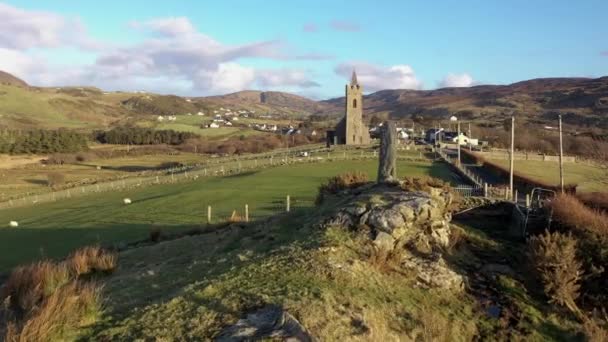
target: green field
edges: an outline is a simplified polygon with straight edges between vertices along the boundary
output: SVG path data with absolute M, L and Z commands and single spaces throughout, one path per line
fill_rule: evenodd
M 79 246 L 94 243 L 110 244 L 146 238 L 151 228 L 157 227 L 167 231 L 178 231 L 200 226 L 206 221 L 206 206 L 211 205 L 214 218 L 219 219 L 227 217 L 234 210 L 241 210 L 248 203 L 252 217 L 265 215 L 282 210 L 286 196 L 290 194 L 294 206 L 310 205 L 316 194 L 319 184 L 331 176 L 348 171 L 360 170 L 369 173 L 371 180 L 376 176 L 377 160 L 363 161 L 346 161 L 277 167 L 254 172 L 231 176 L 200 179 L 192 182 L 153 186 L 125 192 L 111 192 L 29 207 L 16 208 L 0 211 L 0 221 L 3 227 L 0 231 L 0 274 L 13 266 L 45 256 L 52 257 L 62 257 Z M 452 181 L 452 173 L 442 164 L 399 162 L 398 169 L 400 175 L 428 175 Z M 19 221 L 19 228 L 6 228 L 10 220 Z M 121 202 L 126 196 L 134 202 L 130 205 L 125 205 Z
M 585 192 L 596 191 L 604 191 L 608 186 L 608 170 L 593 165 L 580 163 L 564 163 L 564 178 L 566 184 L 578 184 L 577 190 Z M 524 160 L 514 160 L 514 170 L 535 179 L 559 185 L 559 164 L 555 162 Z M 508 169 L 508 160 L 491 160 L 494 162 Z

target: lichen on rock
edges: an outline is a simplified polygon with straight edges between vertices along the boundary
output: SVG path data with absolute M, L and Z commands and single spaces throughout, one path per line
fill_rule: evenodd
M 415 271 L 421 284 L 426 286 L 456 289 L 462 288 L 464 280 L 460 275 L 447 267 L 441 255 L 450 242 L 450 227 L 451 215 L 449 208 L 452 201 L 452 194 L 444 189 L 432 187 L 428 192 L 420 191 L 404 191 L 398 183 L 392 184 L 382 183 L 369 187 L 356 195 L 343 206 L 323 221 L 322 227 L 337 226 L 353 231 L 364 232 L 376 247 L 384 252 L 390 252 L 397 248 L 404 248 L 401 264 L 403 268 Z

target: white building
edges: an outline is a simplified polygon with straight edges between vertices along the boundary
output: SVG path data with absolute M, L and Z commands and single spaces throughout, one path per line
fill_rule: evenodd
M 214 122 L 212 123 L 207 127 L 212 128 L 219 128 L 220 126 L 218 123 Z
M 468 137 L 463 133 L 461 131 L 460 136 L 452 138 L 452 142 L 460 144 L 461 146 L 464 145 L 478 146 L 479 142 L 478 139 L 473 139 Z

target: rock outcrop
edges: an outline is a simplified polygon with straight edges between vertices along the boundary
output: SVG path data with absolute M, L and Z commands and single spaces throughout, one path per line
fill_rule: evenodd
M 241 319 L 235 324 L 224 329 L 217 338 L 216 340 L 226 342 L 248 341 L 261 340 L 282 340 L 298 342 L 309 342 L 313 340 L 302 325 L 291 315 L 278 306 L 274 305 L 268 305 L 254 312 L 249 313 L 246 317 Z
M 415 272 L 420 283 L 425 286 L 458 289 L 463 288 L 463 278 L 447 266 L 441 254 L 450 245 L 450 226 L 451 214 L 448 209 L 452 201 L 452 195 L 448 192 L 438 188 L 431 188 L 429 192 L 416 191 L 412 192 L 402 190 L 399 185 L 379 184 L 370 187 L 353 196 L 352 200 L 324 221 L 323 227 L 338 226 L 354 231 L 366 232 L 378 250 L 390 252 L 400 248 L 404 250 L 400 262 L 402 267 Z

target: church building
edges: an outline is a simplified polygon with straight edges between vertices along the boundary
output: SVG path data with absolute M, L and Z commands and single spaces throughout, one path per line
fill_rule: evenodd
M 356 73 L 353 71 L 350 84 L 346 86 L 346 92 L 345 115 L 332 131 L 327 131 L 327 145 L 367 145 L 371 143 L 368 127 L 363 122 L 362 116 L 363 112 L 363 90 L 357 79 Z

